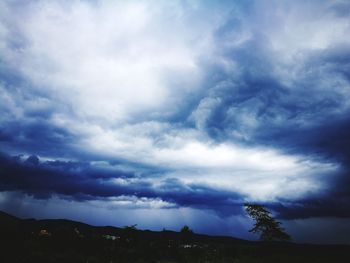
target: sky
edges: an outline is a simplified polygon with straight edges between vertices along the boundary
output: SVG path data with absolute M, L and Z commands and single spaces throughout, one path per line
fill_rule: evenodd
M 258 237 L 248 232 L 254 222 L 244 212 L 243 203 L 258 203 L 266 206 L 297 242 L 326 243 L 350 243 L 350 2 L 344 0 L 286 1 L 268 0 L 226 1 L 166 0 L 148 1 L 75 1 L 5 0 L 0 2 L 0 209 L 23 218 L 66 218 L 96 225 L 125 226 L 135 224 L 141 229 L 161 230 L 165 229 L 178 230 L 185 224 L 198 233 L 233 236 L 253 240 Z

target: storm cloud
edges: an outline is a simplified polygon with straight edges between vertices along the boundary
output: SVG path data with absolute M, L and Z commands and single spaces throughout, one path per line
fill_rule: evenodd
M 345 1 L 321 1 L 223 1 L 219 3 L 190 1 L 3 1 L 0 6 L 0 186 L 3 196 L 20 192 L 29 202 L 44 201 L 50 206 L 57 199 L 88 206 L 95 202 L 126 207 L 131 214 L 141 207 L 166 214 L 175 209 L 193 209 L 217 222 L 245 216 L 242 206 L 246 201 L 267 205 L 277 217 L 288 222 L 294 232 L 296 220 L 349 220 L 350 126 L 350 5 Z M 3 197 L 2 207 L 6 208 L 11 199 Z M 195 219 L 196 226 L 203 231 L 204 223 Z M 226 224 L 217 233 L 225 231 L 231 227 Z M 33 212 L 33 216 L 40 216 L 40 210 Z

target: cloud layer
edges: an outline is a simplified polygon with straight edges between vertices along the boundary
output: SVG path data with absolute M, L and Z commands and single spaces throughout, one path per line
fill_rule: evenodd
M 349 217 L 350 190 L 349 181 L 350 148 L 348 131 L 350 126 L 350 41 L 349 4 L 345 1 L 284 1 L 214 2 L 150 1 L 5 1 L 0 4 L 0 130 L 1 159 L 0 186 L 1 191 L 21 193 L 35 200 L 46 200 L 48 204 L 55 198 L 83 203 L 94 202 L 123 205 L 130 209 L 144 207 L 152 210 L 193 209 L 227 219 L 233 216 L 243 216 L 241 206 L 245 201 L 266 203 L 281 219 Z

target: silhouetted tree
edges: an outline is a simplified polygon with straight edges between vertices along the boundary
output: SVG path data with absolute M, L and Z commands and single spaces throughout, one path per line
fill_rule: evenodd
M 193 236 L 194 234 L 192 230 L 186 225 L 180 230 L 180 232 L 182 241 L 185 242 L 192 242 Z
M 253 227 L 249 232 L 256 233 L 260 233 L 260 240 L 265 241 L 290 241 L 291 239 L 290 235 L 287 234 L 281 226 L 281 222 L 276 221 L 271 215 L 269 211 L 261 205 L 255 204 L 244 204 L 245 208 L 250 217 L 256 221 Z

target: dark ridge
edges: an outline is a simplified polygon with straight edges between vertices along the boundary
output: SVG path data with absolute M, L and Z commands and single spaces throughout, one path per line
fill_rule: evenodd
M 4 212 L 0 212 L 0 230 L 5 230 L 9 231 L 9 228 L 20 228 L 23 234 L 27 234 L 38 233 L 40 230 L 45 229 L 49 231 L 53 235 L 58 235 L 73 233 L 77 229 L 82 234 L 86 236 L 114 235 L 119 236 L 125 234 L 125 228 L 109 226 L 94 226 L 80 222 L 64 219 L 44 219 L 40 220 L 32 219 L 20 219 Z M 167 230 L 159 231 L 143 230 L 135 229 L 139 236 L 145 240 L 157 240 L 165 237 L 174 240 L 178 240 L 182 237 L 179 232 Z M 192 238 L 198 242 L 209 242 L 232 243 L 251 243 L 255 241 L 249 241 L 233 237 L 225 236 L 213 236 L 202 234 L 198 234 L 194 233 Z M 12 233 L 19 232 L 15 229 L 11 229 Z
M 161 231 L 139 230 L 132 226 L 121 228 L 110 226 L 94 226 L 79 222 L 63 219 L 46 219 L 42 220 L 30 219 L 21 219 L 0 211 L 0 243 L 1 249 L 0 262 L 23 263 L 41 262 L 62 263 L 80 262 L 84 263 L 88 262 L 149 263 L 196 263 L 200 262 L 215 263 L 237 262 L 258 263 L 266 263 L 275 262 L 292 263 L 329 262 L 336 263 L 350 262 L 350 245 L 326 245 L 300 244 L 289 242 L 265 242 L 251 241 L 225 236 L 212 236 L 194 233 L 190 230 L 178 232 L 166 230 Z

